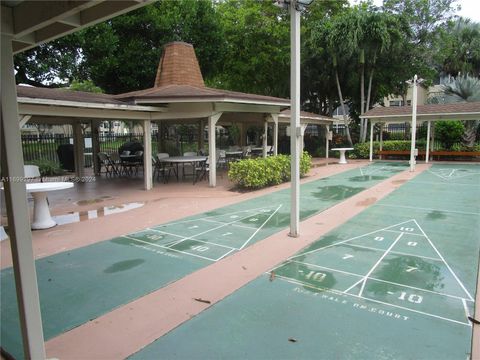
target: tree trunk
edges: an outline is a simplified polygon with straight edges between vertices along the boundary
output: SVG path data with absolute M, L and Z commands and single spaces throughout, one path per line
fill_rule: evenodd
M 367 93 L 367 100 L 365 105 L 364 112 L 367 112 L 370 108 L 371 94 L 373 78 L 374 71 L 376 60 L 376 51 L 375 51 L 373 59 L 371 73 L 370 71 L 369 81 Z M 363 133 L 363 137 L 362 142 L 366 142 L 367 126 L 368 126 L 366 120 L 364 123 L 365 130 L 364 128 Z
M 346 131 L 347 139 L 349 143 L 350 146 L 354 146 L 353 145 L 349 129 L 348 118 L 346 114 L 346 112 L 345 105 L 343 97 L 339 80 L 337 68 L 335 68 L 335 75 L 338 93 L 342 109 L 344 122 Z
M 364 90 L 365 84 L 365 54 L 364 49 L 360 49 L 360 57 L 359 61 L 360 65 L 360 74 L 361 78 L 360 85 L 360 94 L 361 98 L 360 105 L 360 114 L 363 115 L 365 111 L 364 112 L 365 104 L 365 88 Z M 365 119 L 361 119 L 360 126 L 360 142 L 364 142 L 365 135 L 365 126 L 366 122 Z

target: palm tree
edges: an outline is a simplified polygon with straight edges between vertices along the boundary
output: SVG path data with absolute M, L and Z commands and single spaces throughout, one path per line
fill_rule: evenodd
M 451 102 L 471 102 L 480 101 L 480 79 L 467 75 L 465 76 L 459 76 L 453 81 L 446 85 L 441 86 L 443 93 L 448 96 Z M 480 120 L 474 120 L 472 121 L 464 121 L 465 131 L 462 137 L 463 143 L 468 147 L 473 147 L 475 144 L 477 130 L 480 124 Z

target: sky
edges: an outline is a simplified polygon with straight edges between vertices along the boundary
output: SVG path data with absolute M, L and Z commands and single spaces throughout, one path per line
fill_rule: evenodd
M 466 18 L 470 18 L 472 21 L 480 23 L 480 0 L 459 0 L 455 3 L 461 5 L 462 9 L 456 14 Z M 374 2 L 377 6 L 381 6 L 384 0 L 374 0 Z M 358 0 L 348 0 L 352 3 L 358 3 Z

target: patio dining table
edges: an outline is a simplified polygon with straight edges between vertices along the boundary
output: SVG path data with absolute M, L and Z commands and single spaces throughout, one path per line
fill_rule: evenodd
M 205 168 L 208 157 L 206 156 L 175 156 L 173 157 L 167 157 L 158 160 L 165 166 L 167 164 L 175 165 L 174 170 L 177 181 L 179 180 L 178 173 L 178 169 L 181 163 L 183 167 L 186 164 L 191 164 L 193 167 L 193 171 L 194 185 L 196 181 L 195 170 L 195 165 L 198 164 Z

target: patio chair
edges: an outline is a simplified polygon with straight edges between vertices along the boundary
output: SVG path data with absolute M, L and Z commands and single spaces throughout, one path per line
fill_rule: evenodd
M 182 178 L 185 178 L 186 172 L 185 170 L 187 169 L 187 173 L 190 174 L 192 174 L 195 178 L 195 173 L 194 175 L 195 170 L 195 166 L 193 165 L 186 164 L 182 164 Z M 195 152 L 186 152 L 182 155 L 185 156 L 197 156 L 197 153 Z
M 102 167 L 104 168 L 106 176 L 110 175 L 110 176 L 118 174 L 118 170 L 115 164 L 106 153 L 100 152 L 97 155 L 99 159 L 100 163 L 100 174 L 102 171 Z
M 209 171 L 209 162 L 210 156 L 208 156 L 206 160 L 207 161 L 196 163 L 194 169 L 194 177 L 193 184 L 194 184 L 198 181 L 205 179 L 206 179 L 206 176 Z
M 227 164 L 226 151 L 224 150 L 217 149 L 216 152 L 216 157 L 217 161 L 216 162 L 217 168 L 227 168 Z
M 242 157 L 245 158 L 250 158 L 252 154 L 252 151 L 251 146 L 246 146 L 244 147 L 243 148 L 243 153 Z
M 138 173 L 138 169 L 143 166 L 143 151 L 139 150 L 134 153 L 132 158 L 122 159 L 122 166 L 124 170 L 125 174 L 130 176 L 134 174 L 137 175 Z
M 154 169 L 153 176 L 157 175 L 157 180 L 159 180 L 161 175 L 163 178 L 163 182 L 167 184 L 172 168 L 171 164 L 163 163 L 159 160 L 169 157 L 169 153 L 159 153 L 155 156 L 157 157 L 152 156 L 153 166 L 154 164 Z

